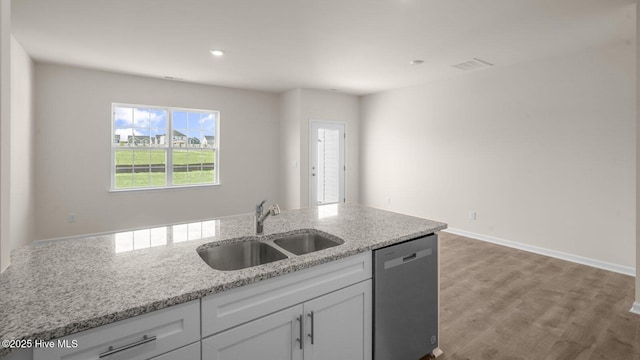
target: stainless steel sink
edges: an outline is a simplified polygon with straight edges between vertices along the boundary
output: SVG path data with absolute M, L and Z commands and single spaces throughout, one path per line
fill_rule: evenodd
M 317 232 L 305 232 L 305 233 L 289 235 L 274 239 L 275 244 L 283 248 L 283 249 L 296 255 L 301 255 L 340 245 L 344 242 L 337 238 L 328 238 L 330 237 Z
M 287 258 L 287 256 L 267 244 L 253 240 L 199 249 L 198 253 L 203 260 L 213 269 L 225 271 L 232 270 L 237 270 L 281 260 Z

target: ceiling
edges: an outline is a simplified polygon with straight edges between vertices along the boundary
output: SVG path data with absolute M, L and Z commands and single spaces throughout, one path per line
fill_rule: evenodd
M 466 73 L 451 66 L 477 57 L 500 67 L 616 42 L 633 41 L 635 37 L 635 0 L 12 0 L 12 33 L 35 61 L 59 63 L 153 77 L 172 77 L 191 82 L 278 92 L 296 88 L 335 89 L 341 92 L 361 95 L 428 82 L 437 79 Z M 225 50 L 225 56 L 216 59 L 208 52 L 213 48 Z M 424 59 L 422 65 L 410 65 L 409 60 Z

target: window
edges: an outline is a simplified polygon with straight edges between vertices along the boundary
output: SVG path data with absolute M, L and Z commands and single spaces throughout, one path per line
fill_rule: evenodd
M 186 186 L 219 184 L 218 166 L 219 148 L 219 112 L 214 111 L 120 104 L 112 104 L 112 190 L 123 190 Z

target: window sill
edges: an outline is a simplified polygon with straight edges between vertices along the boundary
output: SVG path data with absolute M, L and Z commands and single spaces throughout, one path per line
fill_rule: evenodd
M 159 190 L 161 191 L 172 190 L 193 189 L 211 187 L 216 187 L 222 185 L 219 183 L 215 183 L 213 184 L 202 184 L 184 185 L 180 185 L 157 187 L 145 187 L 137 188 L 115 189 L 109 189 L 108 193 L 122 193 L 144 191 L 152 191 Z

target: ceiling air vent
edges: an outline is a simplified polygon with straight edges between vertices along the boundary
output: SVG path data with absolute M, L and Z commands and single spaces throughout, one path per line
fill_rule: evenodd
M 460 70 L 464 71 L 468 71 L 475 70 L 487 67 L 493 66 L 494 65 L 484 60 L 483 60 L 476 58 L 472 58 L 474 59 L 468 61 L 457 64 L 451 66 L 453 67 Z

